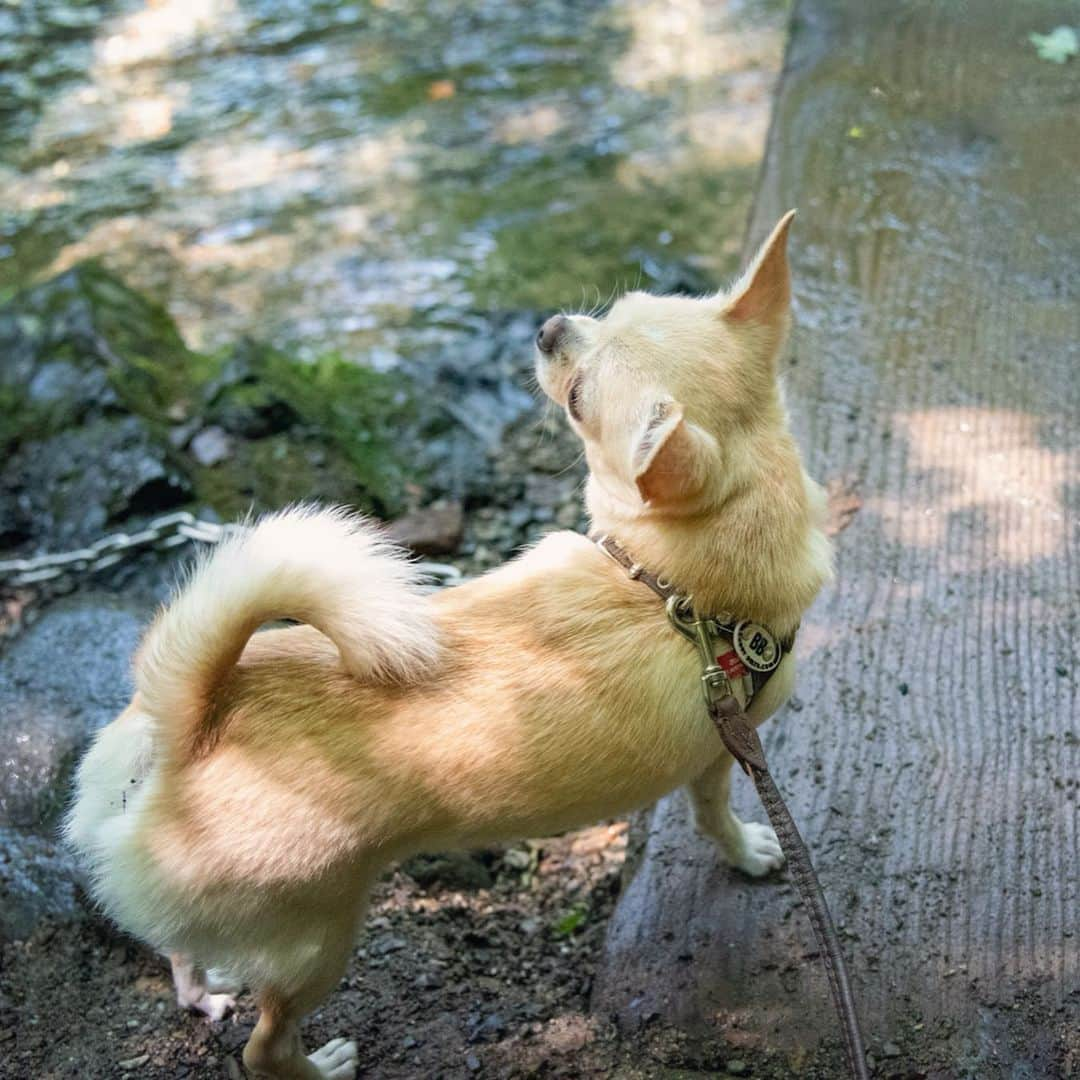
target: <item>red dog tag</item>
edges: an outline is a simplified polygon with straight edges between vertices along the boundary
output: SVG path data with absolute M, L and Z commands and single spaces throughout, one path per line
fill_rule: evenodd
M 748 672 L 742 661 L 738 655 L 733 649 L 717 657 L 717 662 L 723 670 L 729 679 L 736 679 L 744 677 Z

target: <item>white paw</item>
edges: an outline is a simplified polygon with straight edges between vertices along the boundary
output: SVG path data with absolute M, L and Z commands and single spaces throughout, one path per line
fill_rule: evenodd
M 309 1055 L 308 1060 L 319 1069 L 322 1076 L 328 1080 L 354 1080 L 358 1065 L 358 1051 L 354 1042 L 339 1038 L 329 1042 L 313 1054 Z
M 785 860 L 776 834 L 770 826 L 756 823 L 741 823 L 740 852 L 734 863 L 737 868 L 752 877 L 759 877 L 781 867 Z
M 178 991 L 177 998 L 180 1006 L 201 1013 L 213 1021 L 220 1021 L 235 1010 L 236 1002 L 232 994 L 184 993 Z
M 219 1021 L 223 1019 L 236 1009 L 236 1000 L 233 995 L 224 993 L 216 994 L 206 993 L 200 1003 L 194 1006 L 212 1020 Z

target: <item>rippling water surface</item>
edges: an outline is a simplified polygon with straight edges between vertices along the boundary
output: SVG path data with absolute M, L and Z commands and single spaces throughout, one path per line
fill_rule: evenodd
M 733 271 L 762 147 L 783 40 L 784 4 L 690 0 L 617 4 L 556 0 L 533 3 L 378 0 L 350 3 L 268 0 L 155 0 L 150 4 L 0 1 L 0 295 L 88 256 L 99 256 L 134 285 L 165 299 L 193 344 L 211 346 L 246 332 L 307 352 L 335 348 L 363 362 L 389 368 L 405 356 L 483 334 L 490 314 L 593 305 L 624 286 L 706 288 Z

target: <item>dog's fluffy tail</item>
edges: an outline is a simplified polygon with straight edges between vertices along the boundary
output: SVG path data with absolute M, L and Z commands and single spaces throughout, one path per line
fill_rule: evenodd
M 213 737 L 212 701 L 217 686 L 237 661 L 249 637 L 265 622 L 288 617 L 311 625 L 335 642 L 347 671 L 359 679 L 403 683 L 417 680 L 433 665 L 438 649 L 437 634 L 420 594 L 416 575 L 404 555 L 362 519 L 340 509 L 296 507 L 262 518 L 251 529 L 224 542 L 196 566 L 147 633 L 135 662 L 135 680 L 143 708 L 154 719 L 155 728 L 174 760 L 197 754 Z

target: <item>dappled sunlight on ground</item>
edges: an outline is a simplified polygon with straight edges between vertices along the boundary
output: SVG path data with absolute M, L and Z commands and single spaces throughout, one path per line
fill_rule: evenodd
M 879 495 L 867 499 L 866 507 L 879 513 L 889 536 L 906 543 L 913 514 L 923 517 L 917 526 L 920 544 L 936 550 L 947 550 L 946 539 L 952 516 L 977 514 L 991 535 L 990 556 L 1015 565 L 1063 553 L 1068 537 L 1063 499 L 1066 486 L 1076 475 L 1079 462 L 1068 451 L 1048 446 L 1042 429 L 1049 420 L 1020 411 L 976 406 L 939 407 L 898 415 L 895 421 L 907 440 L 913 467 L 927 474 L 927 483 L 904 497 Z M 960 555 L 953 553 L 953 570 L 978 568 L 956 563 Z M 982 551 L 978 549 L 966 555 L 982 559 Z

